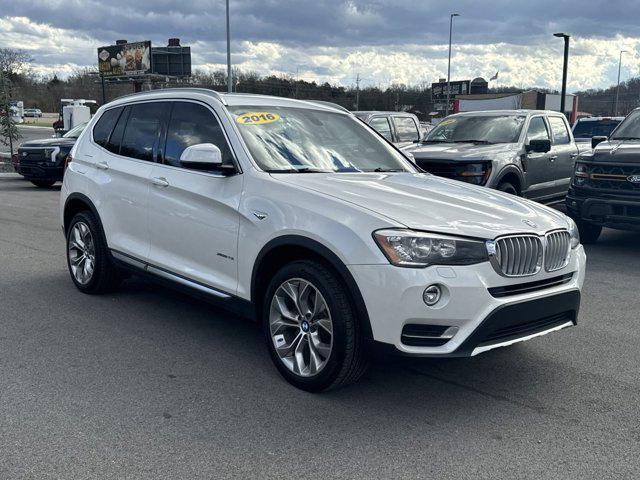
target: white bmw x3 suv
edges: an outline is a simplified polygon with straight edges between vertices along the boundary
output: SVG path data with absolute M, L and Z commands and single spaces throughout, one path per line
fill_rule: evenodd
M 373 130 L 344 110 L 324 104 L 275 97 L 237 94 L 223 95 L 205 89 L 173 89 L 126 96 L 100 108 L 69 154 L 61 197 L 61 221 L 66 235 L 68 264 L 73 282 L 84 293 L 100 293 L 114 288 L 128 271 L 143 273 L 221 302 L 261 322 L 271 357 L 281 374 L 295 386 L 310 391 L 325 390 L 355 381 L 365 370 L 368 358 L 379 349 L 413 356 L 468 356 L 576 325 L 586 258 L 574 223 L 560 212 L 507 194 L 419 172 L 402 154 Z

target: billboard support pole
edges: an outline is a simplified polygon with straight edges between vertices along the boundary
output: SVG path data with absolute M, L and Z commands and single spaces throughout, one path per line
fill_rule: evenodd
M 230 42 L 231 44 L 230 35 L 230 25 L 229 4 L 229 0 L 226 0 L 226 24 L 227 58 L 227 87 L 228 93 L 232 93 L 232 81 L 231 60 L 231 56 L 230 51 L 231 47 Z
M 101 78 L 102 96 L 102 105 L 106 104 L 105 84 L 105 80 L 104 75 L 101 74 Z

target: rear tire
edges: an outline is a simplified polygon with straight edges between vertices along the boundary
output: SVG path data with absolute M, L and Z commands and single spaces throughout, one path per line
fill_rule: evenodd
M 519 195 L 518 191 L 514 185 L 510 183 L 505 181 L 506 182 L 500 182 L 497 188 L 499 191 L 517 196 Z
M 94 214 L 89 211 L 84 211 L 75 215 L 71 221 L 67 233 L 67 264 L 73 282 L 82 293 L 95 294 L 111 291 L 117 287 L 124 277 L 111 260 L 100 224 Z
M 34 180 L 30 180 L 31 183 L 36 186 L 40 188 L 49 188 L 55 184 L 57 182 L 53 181 Z
M 302 260 L 290 263 L 277 272 L 271 280 L 265 292 L 262 316 L 264 334 L 268 349 L 275 366 L 286 380 L 297 388 L 311 392 L 318 392 L 341 387 L 357 381 L 366 371 L 368 364 L 360 328 L 353 303 L 343 282 L 329 269 L 318 261 Z
M 593 224 L 580 220 L 575 220 L 577 226 L 579 231 L 581 243 L 586 244 L 592 244 L 596 243 L 600 235 L 602 230 L 602 226 L 597 225 Z

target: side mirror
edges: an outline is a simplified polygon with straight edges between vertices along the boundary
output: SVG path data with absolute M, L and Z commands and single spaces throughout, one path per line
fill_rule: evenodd
M 545 153 L 551 151 L 551 141 L 547 139 L 536 139 L 528 141 L 530 142 L 526 147 L 527 152 Z
M 591 140 L 591 146 L 593 150 L 598 144 L 608 140 L 608 137 L 604 136 L 593 136 Z
M 209 143 L 203 143 L 190 146 L 183 151 L 180 157 L 180 162 L 185 168 L 197 170 L 205 170 L 205 171 L 222 169 L 223 165 L 222 160 L 222 155 L 221 151 L 216 145 Z

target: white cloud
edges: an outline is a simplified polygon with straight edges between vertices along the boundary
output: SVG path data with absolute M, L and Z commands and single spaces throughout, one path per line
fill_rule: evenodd
M 363 80 L 363 85 L 376 85 L 387 86 L 392 83 L 403 83 L 408 85 L 429 84 L 446 75 L 447 59 L 447 44 L 424 45 L 413 43 L 398 45 L 322 46 L 312 47 L 285 45 L 271 41 L 236 41 L 233 45 L 232 60 L 238 68 L 264 74 L 286 74 L 312 81 L 353 85 L 357 73 Z M 518 45 L 506 43 L 472 44 L 454 44 L 452 63 L 452 79 L 466 79 L 481 76 L 487 78 L 499 71 L 498 85 L 533 86 L 560 89 L 562 69 L 562 40 L 550 37 L 528 45 Z M 0 36 L 3 46 L 28 50 L 34 58 L 33 70 L 40 73 L 66 76 L 79 67 L 95 66 L 97 47 L 106 42 L 89 35 L 32 21 L 25 17 L 5 17 L 0 20 Z M 572 38 L 568 85 L 570 91 L 610 86 L 616 81 L 619 50 L 624 50 L 622 79 L 638 74 L 637 52 L 640 47 L 640 38 L 617 36 L 609 38 Z M 225 68 L 224 42 L 197 40 L 191 42 L 194 67 L 209 70 Z M 378 14 L 349 1 L 343 6 L 341 22 L 356 28 L 365 27 L 369 28 L 382 20 Z

